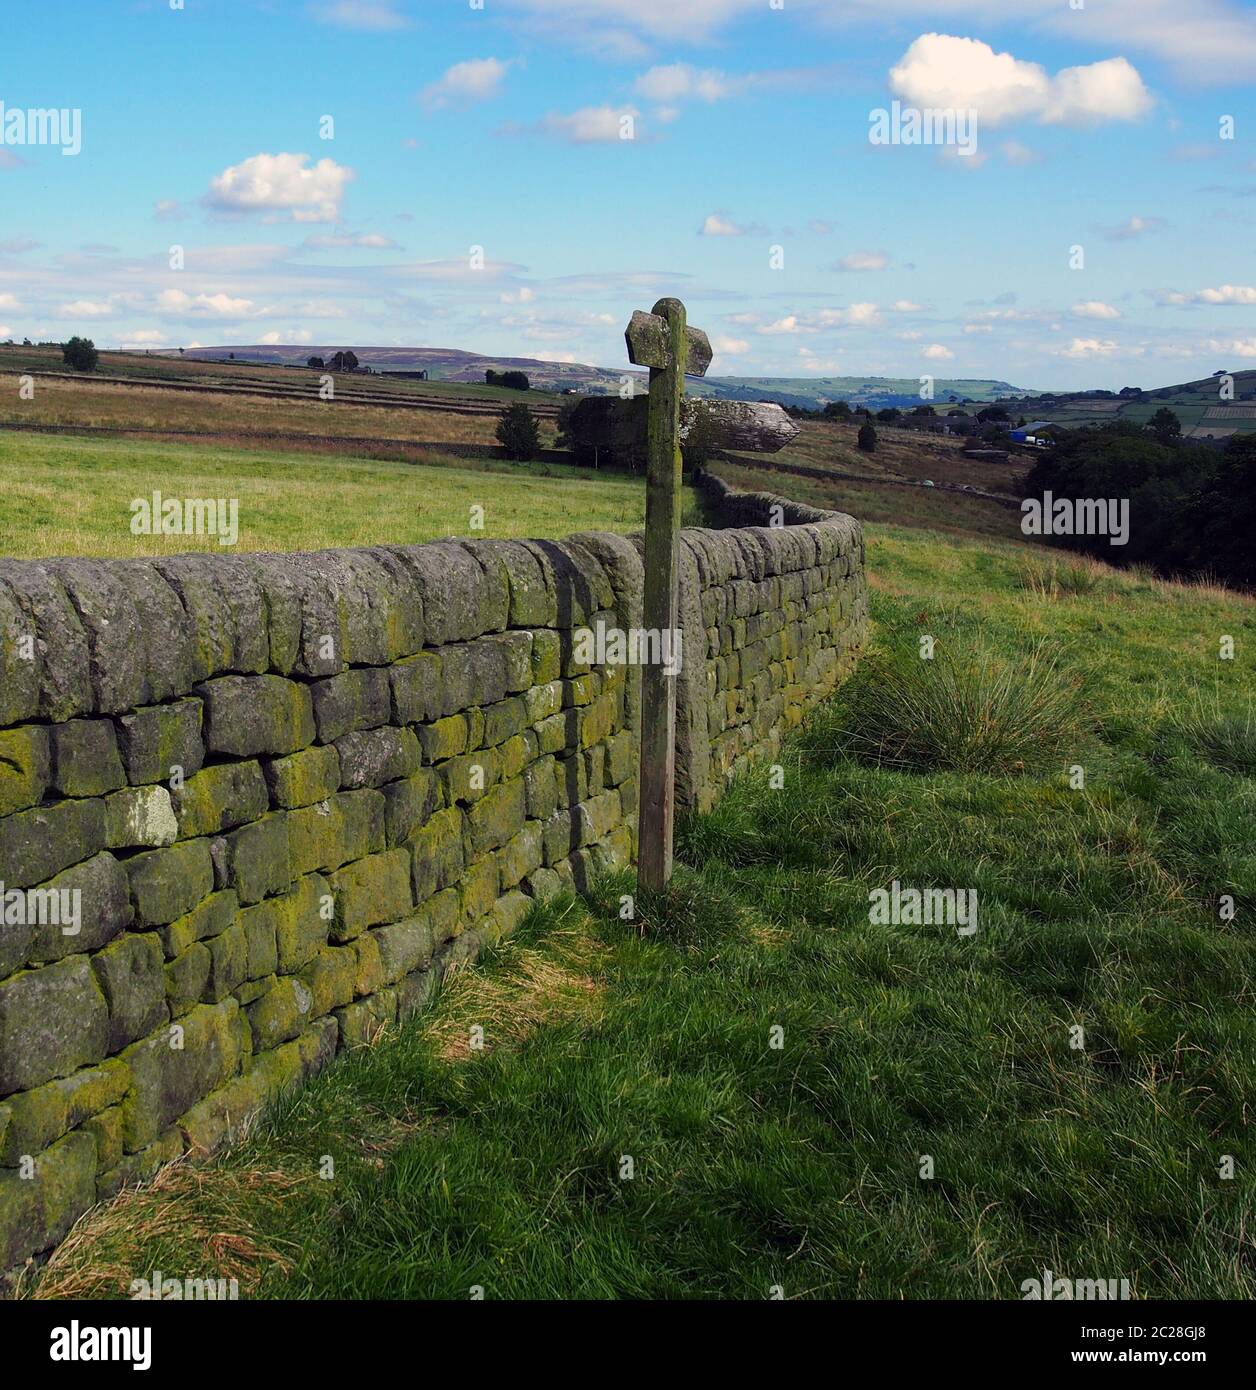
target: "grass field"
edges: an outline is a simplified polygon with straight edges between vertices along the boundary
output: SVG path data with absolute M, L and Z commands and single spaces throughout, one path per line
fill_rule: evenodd
M 477 468 L 457 459 L 425 466 L 379 460 L 286 453 L 88 437 L 0 434 L 0 554 L 22 559 L 66 555 L 133 556 L 219 548 L 215 536 L 133 536 L 130 530 L 132 501 L 160 491 L 165 497 L 239 499 L 239 550 L 301 550 L 386 543 L 412 543 L 452 535 L 557 538 L 583 528 L 628 532 L 644 524 L 644 483 L 625 477 L 590 477 L 588 471 L 562 465 L 487 463 Z M 484 507 L 484 530 L 471 532 L 472 508 Z
M 334 1067 L 207 1168 L 182 1164 L 88 1215 L 46 1269 L 41 1296 L 118 1297 L 152 1269 L 239 1278 L 243 1297 L 490 1297 L 840 1297 L 1017 1299 L 1044 1267 L 1071 1278 L 1129 1279 L 1133 1297 L 1256 1297 L 1256 1154 L 1250 1112 L 1256 1085 L 1256 721 L 1251 700 L 1256 604 L 1213 589 L 1178 587 L 989 541 L 876 525 L 869 528 L 876 650 L 783 760 L 783 789 L 754 773 L 681 837 L 683 869 L 668 907 L 630 925 L 616 911 L 627 881 L 543 908 L 481 968 L 448 978 L 432 1013 Z M 977 890 L 979 930 L 871 923 L 868 893 L 892 882 Z M 956 690 L 990 697 L 951 708 L 917 654 L 926 633 Z M 872 726 L 886 747 L 898 730 L 911 757 L 874 756 L 860 731 Z M 1239 659 L 1218 661 L 1220 635 L 1235 636 Z M 1217 913 L 1224 893 L 1238 906 L 1232 922 Z M 485 1029 L 485 1051 L 468 1047 L 474 1026 Z

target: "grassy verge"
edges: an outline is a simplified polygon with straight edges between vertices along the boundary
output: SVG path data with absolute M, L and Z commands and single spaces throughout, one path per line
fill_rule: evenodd
M 893 530 L 870 542 L 878 654 L 907 680 L 924 634 L 967 676 L 988 660 L 1014 668 L 1052 653 L 1023 712 L 1040 716 L 1064 690 L 1076 704 L 1026 750 L 1015 728 L 986 734 L 983 772 L 946 757 L 949 700 L 922 695 L 881 715 L 933 728 L 908 766 L 851 736 L 877 694 L 858 676 L 789 749 L 779 789 L 763 768 L 685 830 L 682 871 L 667 915 L 620 921 L 618 881 L 589 901 L 543 906 L 485 965 L 448 980 L 433 1012 L 382 1044 L 346 1058 L 207 1168 L 184 1166 L 88 1215 L 45 1273 L 42 1295 L 117 1296 L 151 1270 L 240 1278 L 243 1296 L 335 1297 L 578 1297 L 814 1297 L 1013 1298 L 1046 1266 L 1067 1277 L 1129 1279 L 1133 1297 L 1256 1296 L 1254 1173 L 1256 815 L 1250 691 L 1256 603 L 1098 569 L 1082 583 L 1047 581 L 1028 552 Z M 868 893 L 892 882 L 978 891 L 978 930 L 871 923 Z M 1220 635 L 1236 637 L 1238 660 L 1217 661 Z M 1221 895 L 1235 899 L 1233 921 L 1218 916 Z
M 132 536 L 130 502 L 159 490 L 165 497 L 239 499 L 240 550 L 300 550 L 385 543 L 412 543 L 452 535 L 557 538 L 585 528 L 627 532 L 644 524 L 644 482 L 623 476 L 590 476 L 587 470 L 555 464 L 469 466 L 464 459 L 424 466 L 391 461 L 217 447 L 212 453 L 192 445 L 77 437 L 0 434 L 0 553 L 21 559 L 58 555 L 133 556 L 218 548 L 215 536 Z M 471 532 L 472 507 L 483 507 L 484 531 Z

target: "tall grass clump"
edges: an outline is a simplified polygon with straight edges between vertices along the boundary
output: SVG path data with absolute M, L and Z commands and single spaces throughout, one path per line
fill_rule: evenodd
M 932 659 L 870 660 L 850 686 L 835 728 L 839 746 L 858 759 L 880 766 L 913 771 L 957 771 L 1004 776 L 1037 767 L 1076 745 L 1089 731 L 1083 676 L 1062 666 L 1058 659 L 1037 647 L 1014 659 L 980 648 L 960 652 L 945 647 Z
M 1218 690 L 1210 697 L 1196 691 L 1188 703 L 1174 711 L 1168 722 L 1168 732 L 1220 770 L 1244 776 L 1256 776 L 1256 706 L 1249 702 L 1243 709 L 1224 708 Z

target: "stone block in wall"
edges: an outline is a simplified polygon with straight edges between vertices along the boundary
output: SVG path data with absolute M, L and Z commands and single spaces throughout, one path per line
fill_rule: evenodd
M 535 870 L 523 880 L 522 887 L 529 897 L 538 902 L 546 902 L 563 891 L 565 886 L 563 880 L 554 870 L 542 867 Z
M 206 940 L 228 929 L 235 921 L 239 906 L 238 896 L 232 890 L 211 894 L 195 905 L 190 911 L 161 928 L 159 934 L 167 961 L 179 956 L 194 942 Z
M 155 1175 L 162 1166 L 180 1157 L 185 1147 L 182 1133 L 171 1125 L 152 1142 L 133 1154 L 124 1153 L 122 1159 L 113 1168 L 99 1172 L 96 1184 L 97 1201 L 107 1201 L 124 1187 L 146 1181 Z M 125 1108 L 123 1114 L 123 1136 L 125 1140 Z
M 94 709 L 90 677 L 90 655 L 87 635 L 81 620 L 60 581 L 43 565 L 0 559 L 0 724 L 13 724 L 39 717 L 57 722 Z
M 460 908 L 461 921 L 464 927 L 470 926 L 489 913 L 500 894 L 500 879 L 498 861 L 490 854 L 465 870 L 457 886 Z
M 455 542 L 438 542 L 417 546 L 384 548 L 388 554 L 395 556 L 411 575 L 417 590 L 423 597 L 427 645 L 439 646 L 471 639 L 506 626 L 509 600 L 506 578 L 498 571 L 485 569 L 467 547 Z
M 295 809 L 309 806 L 333 796 L 340 788 L 341 780 L 339 754 L 334 746 L 314 746 L 280 758 L 262 760 L 262 769 L 271 800 L 275 806 L 285 809 Z
M 461 713 L 442 718 L 430 724 L 418 727 L 417 732 L 425 762 L 430 763 L 440 762 L 466 752 L 472 746 L 470 725 L 467 715 Z
M 604 790 L 605 780 L 606 745 L 600 743 L 584 751 L 583 758 L 585 763 L 588 786 L 591 794 L 599 794 Z
M 124 1159 L 123 1124 L 123 1112 L 120 1104 L 115 1104 L 83 1121 L 80 1129 L 94 1139 L 96 1148 L 96 1170 L 98 1175 L 116 1167 Z
M 244 930 L 238 920 L 229 929 L 205 942 L 210 956 L 210 966 L 203 997 L 206 1003 L 219 1003 L 235 993 L 248 977 L 248 941 Z
M 106 844 L 109 849 L 158 848 L 172 845 L 178 837 L 179 829 L 171 796 L 164 786 L 147 785 L 124 788 L 104 798 L 106 819 Z
M 512 936 L 527 915 L 532 906 L 532 900 L 521 891 L 513 890 L 503 894 L 488 915 L 477 927 L 477 932 L 485 944 L 495 944 Z
M 503 759 L 499 749 L 485 748 L 447 760 L 434 770 L 424 769 L 429 775 L 437 778 L 443 791 L 442 804 L 452 805 L 459 804 L 468 805 L 476 801 L 501 780 Z
M 531 873 L 543 866 L 543 836 L 541 824 L 535 821 L 530 821 L 496 853 L 501 892 L 505 892 L 514 888 Z
M 273 927 L 275 938 L 279 973 L 291 974 L 300 969 L 327 943 L 334 913 L 334 903 L 330 884 L 321 874 L 310 874 L 299 881 L 290 893 L 281 898 L 271 899 L 240 914 L 247 941 Z
M 384 980 L 391 985 L 414 971 L 426 968 L 430 964 L 437 944 L 433 916 L 430 904 L 419 912 L 399 922 L 372 931 L 371 936 L 378 948 Z M 457 913 L 457 896 L 455 890 L 447 890 L 441 897 L 451 896 L 453 909 Z
M 105 803 L 99 799 L 63 801 L 33 808 L 0 819 L 0 875 L 7 890 L 32 887 L 45 882 L 70 866 L 92 857 L 104 848 L 106 839 Z
M 48 730 L 43 725 L 0 730 L 0 818 L 39 805 L 50 783 L 51 767 Z
M 423 902 L 456 881 L 465 863 L 463 843 L 463 813 L 453 806 L 446 810 L 440 810 L 409 837 L 404 846 L 410 853 L 411 879 L 414 885 L 414 902 Z
M 43 566 L 63 584 L 87 638 L 93 710 L 99 714 L 119 714 L 138 706 L 158 703 L 185 692 L 198 677 L 194 627 L 180 600 L 150 562 L 141 560 L 123 562 L 86 559 L 61 559 Z M 162 634 L 159 641 L 148 640 L 151 632 Z
M 271 663 L 266 602 L 254 567 L 242 556 L 188 553 L 155 560 L 154 567 L 178 597 L 190 620 L 194 636 L 196 679 L 203 679 L 223 672 L 264 673 Z
M 358 937 L 351 943 L 355 956 L 354 995 L 358 999 L 373 994 L 385 986 L 383 962 L 378 943 L 374 937 L 367 933 Z
M 328 872 L 385 848 L 385 799 L 378 790 L 365 789 L 357 791 L 342 792 L 316 805 L 287 812 L 293 879 L 317 870 Z
M 107 1053 L 109 1032 L 109 1009 L 84 954 L 40 968 L 21 972 L 0 983 L 0 1099 L 14 1092 L 30 1089 L 104 1059 Z
M 293 976 L 279 978 L 273 988 L 244 1010 L 252 1032 L 254 1054 L 273 1048 L 298 1036 L 311 1019 L 314 1002 L 313 992 L 303 979 Z
M 178 843 L 172 846 L 135 855 L 125 863 L 137 928 L 164 926 L 191 911 L 214 890 L 214 870 L 209 841 L 201 839 Z
M 437 719 L 460 706 L 446 707 L 443 662 L 443 652 L 424 651 L 391 666 L 387 673 L 390 684 L 393 723 L 410 724 Z
M 82 1069 L 68 1076 L 11 1096 L 4 1104 L 5 1120 L 0 1126 L 0 1167 L 17 1167 L 23 1157 L 36 1155 L 90 1117 L 121 1101 L 130 1086 L 130 1074 L 125 1065 L 115 1060 L 106 1060 L 98 1065 Z
M 114 1054 L 151 1031 L 167 1019 L 163 950 L 157 936 L 126 934 L 91 957 L 91 965 L 108 1006 L 108 1030 L 107 1053 Z
M 418 770 L 422 757 L 418 740 L 412 730 L 385 727 L 346 734 L 335 742 L 340 762 L 342 789 L 348 790 L 379 786 L 411 776 Z
M 205 682 L 195 688 L 204 705 L 204 741 L 208 752 L 237 758 L 290 754 L 313 743 L 316 731 L 309 687 L 279 676 L 262 675 L 258 676 L 224 676 Z
M 572 709 L 563 711 L 539 722 L 535 726 L 540 753 L 558 754 L 577 745 L 580 725 L 580 711 Z
M 116 721 L 119 750 L 128 781 L 134 786 L 170 781 L 176 768 L 186 780 L 201 770 L 204 759 L 202 732 L 202 704 L 198 698 L 184 698 L 166 704 L 136 709 L 121 715 Z
M 412 911 L 411 856 L 407 850 L 399 848 L 373 855 L 344 867 L 330 876 L 330 885 L 335 900 L 331 939 L 337 943 L 349 942 L 370 927 L 398 921 Z
M 582 801 L 588 796 L 588 781 L 587 764 L 577 751 L 556 758 L 554 768 L 556 784 L 557 802 L 560 807 L 569 807 Z
M 172 1018 L 178 1019 L 201 1000 L 205 992 L 211 967 L 211 956 L 208 947 L 203 942 L 194 942 L 164 967 L 166 1001 Z
M 486 706 L 483 710 L 485 724 L 482 742 L 485 747 L 494 747 L 521 733 L 529 724 L 527 704 L 520 696 L 513 696 L 497 703 Z
M 331 743 L 348 733 L 377 728 L 389 724 L 393 712 L 389 673 L 386 669 L 369 668 L 348 671 L 311 683 L 309 687 L 319 738 L 323 744 Z
M 521 776 L 524 771 L 540 754 L 539 741 L 535 732 L 530 729 L 526 729 L 519 734 L 513 736 L 500 745 L 502 780 L 506 781 Z
M 496 565 L 504 578 L 509 604 L 506 625 L 515 628 L 551 625 L 556 619 L 556 606 L 554 594 L 547 584 L 539 561 L 521 541 L 474 540 L 463 542 L 464 548 L 477 559 L 486 571 Z
M 196 1006 L 176 1022 L 129 1046 L 120 1057 L 130 1069 L 133 1084 L 123 1103 L 125 1149 L 131 1155 L 156 1142 L 180 1116 L 239 1071 L 241 1063 L 251 1048 L 251 1036 L 236 1000 L 227 999 L 217 1004 Z
M 186 839 L 215 835 L 265 815 L 269 808 L 269 795 L 260 763 L 254 760 L 211 765 L 173 787 L 170 796 L 179 830 L 179 838 Z
M 299 978 L 312 995 L 311 1018 L 319 1018 L 330 1013 L 334 1008 L 349 1004 L 354 996 L 354 986 L 357 973 L 358 957 L 352 946 L 323 948 L 301 971 Z
M 556 812 L 542 823 L 544 867 L 556 867 L 578 846 L 578 833 L 571 812 L 567 810 L 561 810 Z
M 33 1255 L 57 1245 L 81 1214 L 96 1202 L 96 1145 L 92 1135 L 81 1132 L 70 1133 L 34 1158 L 34 1177 L 24 1178 L 15 1170 L 0 1170 L 0 1271 L 16 1267 Z
M 532 636 L 533 640 L 531 653 L 532 671 L 532 684 L 543 685 L 556 681 L 561 677 L 563 664 L 562 647 L 562 639 L 559 633 L 552 629 L 533 630 Z
M 450 799 L 448 791 L 450 783 L 443 775 L 450 764 L 445 764 L 439 771 L 429 768 L 420 769 L 413 776 L 386 786 L 381 791 L 385 804 L 385 828 L 387 846 L 392 847 L 402 844 L 439 809 Z
M 527 767 L 523 773 L 527 814 L 530 819 L 544 820 L 556 810 L 558 805 L 557 764 L 554 757 L 547 755 Z
M 397 1020 L 397 993 L 391 989 L 382 989 L 333 1012 L 339 1029 L 339 1048 L 348 1049 L 374 1044 L 383 1029 Z
M 31 927 L 24 960 L 14 964 L 45 964 L 68 955 L 96 951 L 130 925 L 133 916 L 126 875 L 118 861 L 109 853 L 102 853 L 65 871 L 40 887 L 58 907 L 55 916 Z M 78 893 L 78 922 L 73 921 L 74 898 L 64 895 Z M 3 937 L 0 937 L 0 960 L 4 959 Z M 72 906 L 69 915 L 61 912 L 65 904 Z
M 477 858 L 501 846 L 522 828 L 527 815 L 525 787 L 520 778 L 492 789 L 487 795 L 466 813 L 472 855 Z
M 595 702 L 582 712 L 580 727 L 580 744 L 582 748 L 588 748 L 607 739 L 617 724 L 618 703 L 614 693 L 607 693 L 600 696 Z
M 624 729 L 610 738 L 607 743 L 606 780 L 612 786 L 616 786 L 637 773 L 639 758 L 638 744 L 631 729 Z
M 555 680 L 532 686 L 523 693 L 528 719 L 528 725 L 532 726 L 560 712 L 563 707 L 563 684 L 561 680 Z

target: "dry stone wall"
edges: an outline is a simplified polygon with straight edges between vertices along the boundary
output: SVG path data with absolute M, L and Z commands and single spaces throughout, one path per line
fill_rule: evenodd
M 424 1004 L 446 969 L 513 931 L 533 899 L 634 859 L 640 669 L 581 661 L 584 628 L 640 629 L 643 574 L 638 542 L 592 533 L 559 543 L 468 541 L 300 555 L 178 556 L 167 560 L 0 562 L 0 1276 L 55 1246 L 87 1208 L 186 1150 L 210 1150 L 256 1108 Z M 721 502 L 752 529 L 682 532 L 684 661 L 679 688 L 678 795 L 685 805 L 707 806 L 744 759 L 769 750 L 849 666 L 863 636 L 862 538 L 851 519 L 770 499 L 723 496 Z

